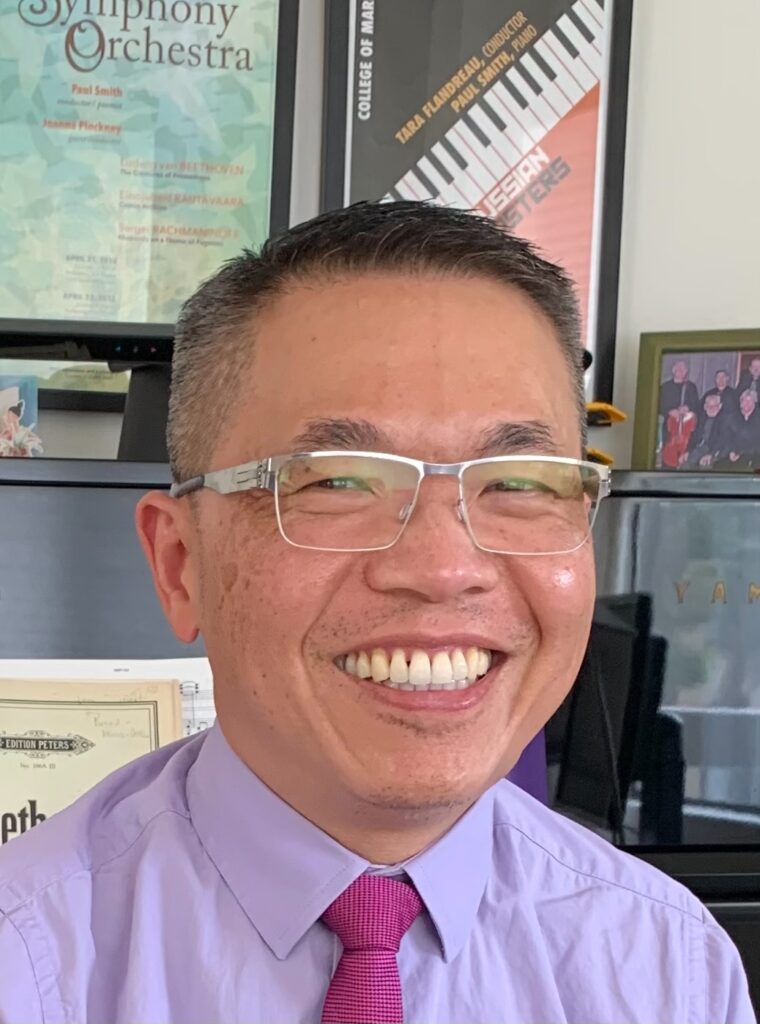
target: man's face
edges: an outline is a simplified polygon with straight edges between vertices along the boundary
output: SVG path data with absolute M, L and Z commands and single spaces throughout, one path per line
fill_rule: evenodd
M 673 365 L 672 372 L 673 380 L 677 383 L 682 383 L 686 381 L 688 376 L 688 365 L 683 361 L 678 361 Z
M 760 359 L 754 357 L 750 364 L 750 372 L 752 377 L 756 379 L 760 376 Z
M 223 497 L 205 490 L 197 497 L 198 547 L 191 554 L 202 582 L 196 615 L 215 673 L 217 712 L 231 742 L 268 784 L 283 794 L 318 785 L 331 797 L 399 811 L 465 805 L 512 768 L 523 748 L 557 708 L 575 679 L 586 645 L 595 592 L 591 543 L 570 555 L 513 558 L 477 550 L 456 513 L 457 479 L 440 476 L 424 480 L 416 509 L 400 540 L 390 550 L 339 553 L 294 548 L 279 536 L 272 495 L 260 492 Z M 257 319 L 253 366 L 209 470 L 294 450 L 294 440 L 314 419 L 335 418 L 369 422 L 388 436 L 390 452 L 433 462 L 454 462 L 474 457 L 481 433 L 505 421 L 545 423 L 557 455 L 581 456 L 578 417 L 563 356 L 549 324 L 522 295 L 488 279 L 367 274 L 332 283 L 298 284 Z M 404 708 L 400 692 L 345 673 L 334 660 L 348 653 L 395 645 L 433 651 L 471 643 L 499 651 L 496 667 L 469 691 L 474 699 L 456 710 Z
M 711 418 L 716 417 L 720 411 L 721 407 L 721 402 L 719 396 L 715 395 L 706 397 L 704 407 L 706 415 Z
M 728 374 L 723 371 L 719 371 L 716 375 L 715 380 L 716 385 L 718 389 L 722 391 L 728 386 L 729 380 Z
M 750 392 L 744 392 L 740 399 L 741 412 L 746 416 L 752 415 L 757 405 L 754 395 Z

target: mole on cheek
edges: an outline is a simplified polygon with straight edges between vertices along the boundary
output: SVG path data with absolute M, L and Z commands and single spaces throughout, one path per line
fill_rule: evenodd
M 236 582 L 238 577 L 238 566 L 234 563 L 226 563 L 222 566 L 220 576 L 222 585 L 225 592 L 227 593 L 232 589 Z

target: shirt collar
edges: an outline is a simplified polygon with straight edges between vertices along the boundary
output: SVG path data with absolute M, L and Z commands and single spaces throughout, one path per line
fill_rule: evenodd
M 333 901 L 370 866 L 368 861 L 349 851 L 283 801 L 258 778 L 230 748 L 217 722 L 205 737 L 201 751 L 187 778 L 187 799 L 193 824 L 202 844 L 248 917 L 276 957 L 282 961 Z M 493 794 L 489 791 L 438 841 L 404 865 L 428 911 L 439 936 L 446 962 L 451 961 L 461 950 L 474 923 L 492 863 L 493 829 Z
M 493 863 L 494 803 L 494 791 L 489 790 L 466 812 L 444 836 L 406 864 L 406 871 L 414 884 L 428 911 L 438 933 L 446 962 L 451 962 L 462 949 L 473 927 Z

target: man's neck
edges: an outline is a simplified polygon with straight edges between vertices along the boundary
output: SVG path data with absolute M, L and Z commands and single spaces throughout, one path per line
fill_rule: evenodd
M 301 776 L 286 766 L 267 758 L 256 758 L 237 737 L 233 728 L 226 728 L 223 733 L 233 751 L 261 781 L 287 804 L 345 848 L 374 864 L 391 866 L 406 861 L 420 853 L 441 838 L 472 805 L 476 800 L 440 806 L 404 806 L 360 800 L 337 785 L 327 785 L 313 772 L 310 777 Z
M 327 822 L 312 821 L 325 831 L 342 846 L 359 855 L 374 865 L 392 866 L 403 863 L 423 852 L 448 832 L 464 812 L 458 809 L 444 821 L 438 819 L 435 823 L 411 828 L 362 828 L 342 827 L 340 822 L 334 825 Z

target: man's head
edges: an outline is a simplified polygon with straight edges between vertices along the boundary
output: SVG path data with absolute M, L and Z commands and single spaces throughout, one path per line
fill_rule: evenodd
M 387 550 L 348 553 L 295 548 L 279 535 L 271 492 L 254 491 L 222 496 L 207 490 L 179 500 L 153 494 L 143 501 L 137 519 L 166 613 L 180 639 L 202 633 L 214 672 L 218 717 L 232 746 L 273 789 L 317 823 L 341 836 L 369 821 L 421 823 L 448 808 L 460 811 L 506 771 L 567 694 L 585 650 L 594 597 L 592 549 L 588 542 L 570 554 L 513 557 L 485 552 L 474 545 L 457 511 L 457 479 L 437 476 L 423 480 L 417 505 L 401 539 Z M 177 335 L 169 436 L 174 472 L 179 478 L 307 448 L 371 449 L 443 464 L 477 458 L 482 450 L 582 456 L 582 356 L 573 288 L 560 270 L 542 261 L 531 247 L 471 214 L 412 204 L 367 204 L 319 217 L 227 265 L 184 306 Z M 375 648 L 437 651 L 472 646 L 497 652 L 492 669 L 459 710 L 410 710 L 384 697 L 397 692 L 359 679 L 340 668 L 343 655 Z
M 709 418 L 713 418 L 717 416 L 721 410 L 722 403 L 720 396 L 716 394 L 707 395 L 704 400 L 704 409 L 706 414 Z
M 258 254 L 247 250 L 239 257 L 229 261 L 184 304 L 176 329 L 168 435 L 169 457 L 175 477 L 186 477 L 207 468 L 220 424 L 199 416 L 195 396 L 221 413 L 230 407 L 233 398 L 247 383 L 255 348 L 253 327 L 256 313 L 289 293 L 299 282 L 315 288 L 356 275 L 397 274 L 414 279 L 425 275 L 493 280 L 523 293 L 551 323 L 566 364 L 584 446 L 586 417 L 579 315 L 572 284 L 560 269 L 543 261 L 529 243 L 501 231 L 489 220 L 468 213 L 412 202 L 388 204 L 364 203 L 319 216 L 267 241 Z
M 745 417 L 749 417 L 755 410 L 757 406 L 757 399 L 755 393 L 749 389 L 742 392 L 740 399 L 740 407 L 741 411 Z
M 725 390 L 728 387 L 730 378 L 727 372 L 722 369 L 715 374 L 715 386 L 721 391 Z
M 757 379 L 760 378 L 760 357 L 754 357 L 750 363 L 750 373 L 753 379 Z
M 673 364 L 672 371 L 672 378 L 676 383 L 680 384 L 687 381 L 689 372 L 688 363 L 684 360 L 678 360 Z

